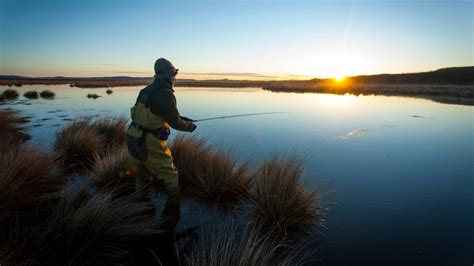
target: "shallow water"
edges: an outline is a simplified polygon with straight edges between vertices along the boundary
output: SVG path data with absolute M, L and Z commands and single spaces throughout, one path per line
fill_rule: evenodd
M 285 113 L 200 122 L 196 132 L 214 144 L 232 149 L 242 160 L 257 159 L 276 153 L 287 153 L 304 156 L 308 186 L 323 184 L 329 193 L 326 198 L 338 202 L 329 212 L 327 226 L 321 248 L 321 255 L 326 265 L 472 265 L 474 261 L 474 107 L 436 103 L 428 100 L 400 97 L 281 93 L 274 93 L 257 89 L 176 88 L 179 109 L 183 115 L 196 119 L 237 114 L 268 112 L 281 112 Z M 50 150 L 56 130 L 65 122 L 77 117 L 118 116 L 122 115 L 128 118 L 130 108 L 135 101 L 139 87 L 114 88 L 113 95 L 107 95 L 104 89 L 80 89 L 67 86 L 35 86 L 16 88 L 20 91 L 49 89 L 58 93 L 54 100 L 27 100 L 21 96 L 18 100 L 2 103 L 0 109 L 11 108 L 31 117 L 29 128 L 34 144 L 45 150 Z M 90 92 L 103 96 L 95 100 L 85 97 Z

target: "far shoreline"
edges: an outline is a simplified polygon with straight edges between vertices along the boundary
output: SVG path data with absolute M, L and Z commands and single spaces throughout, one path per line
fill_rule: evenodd
M 267 80 L 263 81 L 249 80 L 202 80 L 178 79 L 175 85 L 177 87 L 238 88 L 260 88 L 264 90 L 275 92 L 308 93 L 319 93 L 338 94 L 400 96 L 429 99 L 435 102 L 474 106 L 474 66 L 458 67 L 445 68 L 427 72 L 395 74 L 382 74 L 347 77 L 343 80 L 329 79 L 291 80 Z M 19 87 L 26 85 L 67 85 L 80 88 L 104 88 L 138 86 L 145 86 L 153 82 L 153 77 L 142 78 L 121 76 L 115 77 L 42 77 L 36 78 L 0 75 L 0 86 Z

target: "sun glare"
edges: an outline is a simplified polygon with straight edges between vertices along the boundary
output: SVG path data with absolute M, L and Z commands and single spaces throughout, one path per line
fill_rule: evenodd
M 344 81 L 345 77 L 344 75 L 338 75 L 334 77 L 334 78 L 336 82 L 340 82 Z

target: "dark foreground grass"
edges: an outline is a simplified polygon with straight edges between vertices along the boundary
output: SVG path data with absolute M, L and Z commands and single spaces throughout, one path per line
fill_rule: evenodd
M 18 227 L 8 235 L 13 239 L 3 239 L 8 241 L 1 244 L 5 250 L 9 250 L 8 254 L 0 254 L 0 262 L 8 265 L 28 262 L 34 265 L 134 265 L 134 255 L 136 249 L 155 241 L 160 243 L 163 232 L 159 227 L 159 222 L 154 216 L 150 205 L 136 200 L 135 195 L 119 198 L 113 197 L 111 192 L 100 192 L 92 194 L 88 187 L 71 187 L 59 194 L 59 201 L 53 208 L 51 218 L 40 227 Z
M 228 223 L 220 223 L 212 227 L 203 229 L 203 234 L 189 254 L 182 254 L 182 260 L 184 265 L 197 266 L 205 265 L 212 266 L 228 265 L 232 266 L 249 265 L 314 265 L 316 250 L 308 248 L 310 243 L 306 240 L 302 240 L 297 244 L 287 240 L 278 240 L 270 230 L 262 234 L 263 230 L 257 229 L 249 225 L 237 226 L 233 222 Z
M 39 259 L 43 265 L 93 265 L 132 264 L 135 248 L 153 240 L 160 241 L 160 237 L 163 232 L 160 228 L 158 220 L 154 216 L 154 209 L 150 209 L 150 205 L 136 200 L 135 195 L 119 198 L 113 197 L 113 192 L 100 192 L 92 196 L 85 186 L 80 189 L 74 188 L 68 189 L 62 194 L 59 202 L 54 211 L 52 219 L 47 229 L 38 242 L 39 250 L 35 257 Z
M 275 156 L 261 163 L 252 177 L 254 184 L 251 196 L 248 201 L 248 211 L 252 221 L 258 226 L 263 229 L 271 228 L 283 236 L 289 236 L 301 233 L 308 233 L 319 228 L 324 223 L 324 207 L 320 198 L 321 196 L 319 189 L 307 189 L 302 183 L 301 176 L 303 169 L 303 165 L 302 160 L 283 156 Z
M 47 155 L 33 149 L 27 149 L 17 145 L 6 145 L 0 147 L 0 235 L 5 236 L 8 232 L 9 227 L 18 220 L 36 220 L 40 223 L 40 217 L 47 211 L 49 202 L 54 199 L 54 193 L 58 191 L 62 188 L 63 179 L 58 177 L 53 174 L 53 165 L 54 159 Z
M 14 144 L 22 143 L 29 140 L 31 138 L 29 134 L 28 135 L 24 126 L 29 120 L 27 118 L 19 116 L 17 113 L 9 111 L 0 111 L 0 135 L 1 145 Z
M 236 157 L 228 153 L 221 149 L 212 149 L 204 140 L 193 137 L 186 137 L 183 135 L 178 135 L 170 146 L 173 153 L 174 162 L 179 172 L 180 184 L 185 194 L 209 202 L 227 204 L 235 204 L 247 197 L 249 193 L 250 181 L 247 171 L 247 165 L 238 166 Z

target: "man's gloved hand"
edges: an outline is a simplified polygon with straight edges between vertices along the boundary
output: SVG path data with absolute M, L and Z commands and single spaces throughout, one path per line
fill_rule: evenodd
M 192 128 L 190 132 L 193 132 L 195 129 L 196 131 L 197 125 L 193 123 L 192 126 Z
M 194 120 L 184 116 L 180 116 L 180 119 L 185 120 L 183 121 L 194 122 Z

